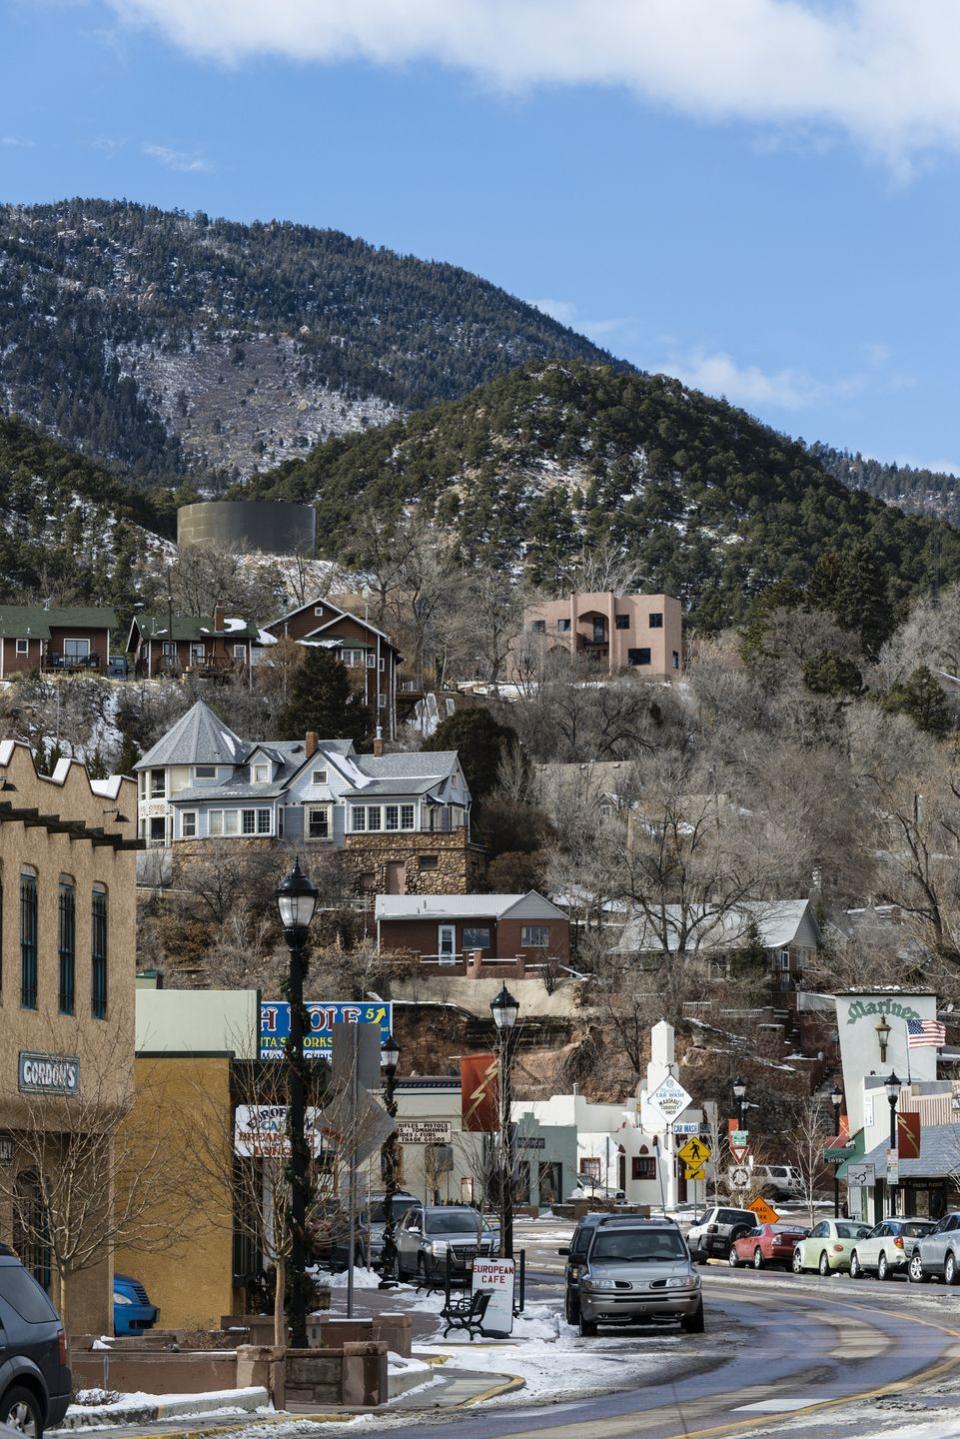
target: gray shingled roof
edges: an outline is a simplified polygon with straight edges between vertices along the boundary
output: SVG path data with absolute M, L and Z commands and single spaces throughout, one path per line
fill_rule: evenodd
M 432 778 L 436 780 L 446 778 L 453 770 L 457 761 L 457 751 L 393 752 L 382 756 L 362 755 L 354 756 L 354 762 L 363 773 L 374 779 L 419 778 Z
M 229 783 L 209 784 L 181 790 L 170 796 L 170 803 L 175 805 L 186 803 L 252 800 L 257 799 L 265 801 L 275 798 L 286 791 L 289 781 L 289 775 L 273 783 Z
M 960 1170 L 960 1125 L 945 1125 L 922 1125 L 920 1133 L 920 1155 L 918 1159 L 899 1159 L 900 1180 L 914 1178 L 943 1178 L 956 1176 Z M 887 1145 L 882 1143 L 853 1162 L 874 1164 L 878 1176 L 885 1172 Z
M 135 766 L 135 770 L 179 764 L 189 765 L 206 764 L 236 765 L 242 762 L 250 747 L 249 743 L 240 739 L 203 701 L 197 701 L 191 709 L 151 748 Z

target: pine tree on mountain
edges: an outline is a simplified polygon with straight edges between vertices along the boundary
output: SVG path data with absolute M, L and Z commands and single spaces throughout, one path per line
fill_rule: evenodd
M 906 714 L 912 719 L 919 729 L 938 738 L 945 738 L 951 727 L 951 716 L 948 700 L 937 678 L 925 664 L 915 670 L 904 684 L 893 688 L 884 699 L 883 703 L 888 712 Z
M 124 775 L 133 776 L 134 768 L 140 756 L 140 748 L 133 737 L 129 730 L 125 730 L 122 735 L 121 746 L 115 766 L 115 772 Z
M 838 624 L 843 628 L 858 634 L 863 652 L 868 658 L 876 659 L 883 644 L 894 628 L 894 616 L 889 597 L 887 576 L 876 549 L 863 539 L 842 551 L 829 551 L 820 558 L 814 568 L 808 594 L 813 603 L 831 611 Z
M 352 688 L 348 671 L 329 649 L 317 646 L 308 648 L 291 679 L 288 702 L 280 718 L 281 738 L 289 740 L 300 739 L 311 730 L 322 738 L 349 738 L 359 746 L 368 743 L 371 727 L 371 712 Z

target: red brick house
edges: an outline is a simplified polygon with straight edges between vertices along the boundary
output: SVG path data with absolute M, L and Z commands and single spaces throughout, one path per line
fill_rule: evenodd
M 426 962 L 434 962 L 453 973 L 489 978 L 493 972 L 508 977 L 522 977 L 527 970 L 551 963 L 569 963 L 569 918 L 560 908 L 534 890 L 524 894 L 408 895 L 378 894 L 375 911 L 378 946 L 382 954 L 393 951 L 413 954 Z
M 262 637 L 256 625 L 244 618 L 226 616 L 221 606 L 216 606 L 212 616 L 204 617 L 159 614 L 155 615 L 140 614 L 133 619 L 126 647 L 132 669 L 137 676 L 150 678 L 162 674 L 181 674 L 189 670 L 213 673 L 245 668 L 252 663 L 254 645 Z
M 16 674 L 37 670 L 64 671 L 91 670 L 106 674 L 110 658 L 111 633 L 119 624 L 113 609 L 89 607 L 0 606 L 0 679 Z
M 265 626 L 265 632 L 276 640 L 287 637 L 306 645 L 317 645 L 330 648 L 347 668 L 357 689 L 362 692 L 365 703 L 369 706 L 375 728 L 380 728 L 384 740 L 396 738 L 397 670 L 401 657 L 393 644 L 385 634 L 367 621 L 341 608 L 325 597 L 311 600 Z

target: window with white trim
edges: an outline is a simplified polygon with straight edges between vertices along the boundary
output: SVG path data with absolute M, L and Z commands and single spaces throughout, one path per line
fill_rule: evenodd
M 415 806 L 411 804 L 404 804 L 400 806 L 400 826 L 401 830 L 413 830 L 415 827 Z
M 194 779 L 216 779 L 218 771 L 215 765 L 205 764 L 194 766 Z
M 380 806 L 369 806 L 367 809 L 367 831 L 381 831 L 382 811 Z
M 374 653 L 368 652 L 366 656 L 366 663 L 368 668 L 376 668 L 376 657 Z
M 192 838 L 196 837 L 197 831 L 197 811 L 184 811 L 181 815 L 181 838 Z
M 379 708 L 384 709 L 386 708 L 387 698 L 385 694 L 381 693 L 378 697 Z
M 267 762 L 257 762 L 251 768 L 251 779 L 253 783 L 258 784 L 269 783 L 271 778 L 271 765 Z
M 521 931 L 521 948 L 547 948 L 549 941 L 549 928 L 544 925 L 523 925 Z
M 166 774 L 164 769 L 155 769 L 150 772 L 151 776 L 151 784 L 150 793 L 152 799 L 165 798 L 166 794 Z
M 399 807 L 396 805 L 388 805 L 384 807 L 384 829 L 388 831 L 395 831 L 399 829 Z
M 25 638 L 16 638 L 16 654 L 21 655 L 26 655 L 29 651 L 29 640 Z
M 328 770 L 324 768 L 322 769 L 316 769 L 312 771 L 311 782 L 315 785 L 325 785 L 328 781 Z
M 209 833 L 211 837 L 227 837 L 238 836 L 241 832 L 241 815 L 239 809 L 229 809 L 225 810 L 210 810 L 209 815 Z
M 352 648 L 343 648 L 340 653 L 340 657 L 343 664 L 347 667 L 363 667 L 365 660 L 365 653 L 362 649 Z
M 351 813 L 351 828 L 353 833 L 365 832 L 366 828 L 366 811 L 364 806 L 352 806 Z
M 779 955 L 779 966 L 782 971 L 788 971 L 791 966 L 791 961 L 790 950 L 785 948 L 780 950 Z
M 246 644 L 239 642 L 235 642 L 233 645 L 233 652 L 234 658 L 243 659 L 246 657 Z
M 330 806 L 308 806 L 307 811 L 307 837 L 316 840 L 328 840 L 331 836 L 330 813 Z

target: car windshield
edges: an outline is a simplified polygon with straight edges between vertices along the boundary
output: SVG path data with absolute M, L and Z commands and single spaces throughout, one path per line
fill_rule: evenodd
M 419 1202 L 413 1197 L 394 1196 L 392 1203 L 392 1215 L 394 1222 L 398 1221 L 409 1208 Z M 371 1202 L 366 1222 L 374 1224 L 386 1223 L 385 1201 L 375 1200 Z
M 836 1225 L 837 1236 L 842 1239 L 858 1239 L 863 1238 L 869 1235 L 871 1231 L 869 1226 L 841 1222 Z
M 687 1257 L 686 1245 L 677 1231 L 663 1230 L 649 1232 L 633 1231 L 616 1231 L 604 1229 L 598 1233 L 590 1254 L 591 1262 L 634 1262 L 675 1260 Z
M 426 1227 L 431 1234 L 453 1234 L 460 1233 L 478 1235 L 480 1228 L 479 1218 L 474 1211 L 441 1210 L 427 1214 Z

